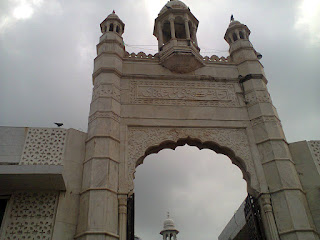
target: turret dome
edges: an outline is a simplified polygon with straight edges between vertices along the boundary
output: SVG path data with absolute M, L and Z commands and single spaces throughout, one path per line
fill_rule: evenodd
M 167 218 L 164 222 L 163 226 L 163 230 L 159 234 L 166 235 L 170 233 L 175 233 L 175 235 L 179 233 L 179 232 L 176 228 L 173 220 L 170 217 L 168 212 Z
M 118 16 L 115 12 L 114 10 L 112 13 L 107 16 L 107 19 L 120 19 Z
M 167 11 L 169 9 L 188 9 L 188 6 L 182 2 L 178 0 L 172 0 L 168 1 L 166 5 L 162 8 L 159 14 L 160 15 Z
M 168 220 L 167 218 L 164 222 L 164 230 L 173 230 L 175 229 L 175 225 L 173 220 L 168 218 Z

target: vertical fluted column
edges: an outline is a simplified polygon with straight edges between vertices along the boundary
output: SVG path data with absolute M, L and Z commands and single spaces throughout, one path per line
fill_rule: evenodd
M 119 201 L 119 232 L 120 240 L 126 240 L 127 238 L 126 230 L 127 220 L 127 195 L 119 195 L 118 199 Z
M 264 228 L 267 230 L 266 235 L 267 235 L 269 239 L 276 240 L 280 240 L 273 213 L 273 211 L 271 203 L 271 199 L 269 194 L 264 194 L 259 198 L 259 202 L 261 207 L 262 212 L 261 210 L 264 226 Z

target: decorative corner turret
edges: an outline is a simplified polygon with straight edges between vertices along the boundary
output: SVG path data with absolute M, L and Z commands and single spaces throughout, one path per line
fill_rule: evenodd
M 255 50 L 249 39 L 250 34 L 251 32 L 247 26 L 234 19 L 232 14 L 230 23 L 226 31 L 224 38 L 230 46 L 229 52 L 232 62 L 238 64 L 239 71 L 240 75 L 245 76 L 249 74 L 264 74 L 263 67 L 259 61 L 263 56 Z
M 170 0 L 162 9 L 155 20 L 154 33 L 158 40 L 159 54 L 161 64 L 173 72 L 180 73 L 187 73 L 195 70 L 203 66 L 203 59 L 200 54 L 200 49 L 198 46 L 196 34 L 199 22 L 184 3 L 178 0 Z
M 115 12 L 114 10 L 112 13 L 108 15 L 106 19 L 100 24 L 102 35 L 100 39 L 99 43 L 97 47 L 97 51 L 98 55 L 102 52 L 105 52 L 105 47 L 101 48 L 103 45 L 103 43 L 112 43 L 116 44 L 111 48 L 109 46 L 109 49 L 115 49 L 115 45 L 118 45 L 121 49 L 121 51 L 117 53 L 121 56 L 125 55 L 124 54 L 124 49 L 125 51 L 124 42 L 122 36 L 124 32 L 125 26 L 125 25 Z

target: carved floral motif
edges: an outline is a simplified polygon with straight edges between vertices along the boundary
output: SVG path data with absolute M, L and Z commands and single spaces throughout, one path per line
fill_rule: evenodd
M 4 239 L 8 240 L 27 239 L 32 239 L 51 240 L 52 232 L 53 232 L 54 218 L 56 211 L 56 206 L 58 194 L 57 192 L 19 192 L 12 195 L 12 206 L 9 210 L 7 221 L 4 231 L 5 235 Z
M 91 115 L 90 115 L 89 119 L 89 123 L 97 119 L 98 118 L 110 118 L 118 122 L 120 122 L 120 116 L 119 116 L 113 112 L 111 111 L 98 111 L 96 112 Z
M 63 156 L 65 147 L 66 135 L 67 131 L 64 129 L 35 128 L 29 128 L 28 133 L 26 138 L 22 155 L 20 165 L 63 165 Z
M 93 89 L 92 101 L 93 101 L 100 97 L 109 97 L 113 98 L 118 101 L 120 102 L 120 91 L 118 88 L 111 84 L 101 84 L 99 85 Z
M 310 141 L 308 142 L 311 149 L 316 159 L 315 159 L 320 166 L 320 141 Z
M 147 150 L 151 147 L 158 146 L 164 142 L 170 141 L 175 143 L 179 140 L 188 138 L 200 140 L 202 142 L 213 142 L 222 147 L 226 147 L 232 150 L 236 156 L 243 160 L 246 169 L 241 169 L 244 171 L 249 173 L 251 177 L 251 186 L 257 186 L 257 180 L 248 142 L 245 129 L 202 128 L 178 128 L 156 127 L 129 127 L 128 144 L 128 157 L 127 161 L 128 171 L 128 178 L 129 189 L 133 189 L 133 181 L 135 169 L 137 166 L 139 160 L 144 157 Z
M 266 122 L 277 122 L 280 127 L 282 126 L 280 120 L 275 116 L 260 116 L 260 117 L 253 119 L 250 121 L 252 125 L 253 126 L 254 126 L 265 123 Z
M 253 105 L 257 103 L 271 103 L 271 99 L 269 94 L 267 90 L 266 92 L 265 90 L 263 91 L 253 91 L 249 93 L 246 94 L 245 97 L 246 102 L 250 105 Z
M 172 80 L 156 81 L 158 80 L 132 80 L 130 83 L 130 94 L 131 92 L 130 102 L 134 104 L 166 105 L 191 106 L 211 106 L 224 107 L 239 106 L 234 87 L 234 84 L 221 82 L 204 82 Z

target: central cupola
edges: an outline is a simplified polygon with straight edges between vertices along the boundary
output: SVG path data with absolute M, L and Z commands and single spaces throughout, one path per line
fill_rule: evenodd
M 200 49 L 198 46 L 196 34 L 199 22 L 184 3 L 178 0 L 171 0 L 163 7 L 155 21 L 154 32 L 154 36 L 156 36 L 158 40 L 159 54 L 161 64 L 173 72 L 180 73 L 186 73 L 191 72 L 203 66 L 203 60 L 200 54 Z

